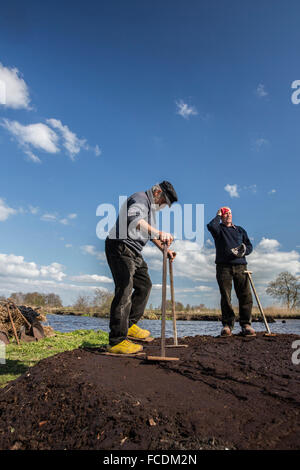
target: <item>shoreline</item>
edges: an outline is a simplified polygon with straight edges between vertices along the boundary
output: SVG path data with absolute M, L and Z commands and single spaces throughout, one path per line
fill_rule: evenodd
M 190 313 L 186 313 L 176 312 L 176 321 L 216 321 L 222 322 L 221 314 L 208 314 Z M 67 310 L 58 309 L 58 311 L 42 312 L 46 315 L 56 315 L 75 316 L 95 318 L 105 318 L 109 319 L 109 314 L 91 313 L 87 313 L 77 312 L 73 310 Z M 265 313 L 266 318 L 269 323 L 273 323 L 277 320 L 300 320 L 300 313 L 290 314 L 285 314 L 275 313 L 273 314 Z M 161 315 L 157 313 L 148 313 L 146 312 L 140 320 L 161 320 Z M 263 322 L 262 315 L 254 313 L 252 316 L 252 322 Z M 172 312 L 167 312 L 166 320 L 172 320 Z M 239 318 L 236 313 L 236 322 Z

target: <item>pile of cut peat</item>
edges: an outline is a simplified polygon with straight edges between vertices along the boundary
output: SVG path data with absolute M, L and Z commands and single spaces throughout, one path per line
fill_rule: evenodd
M 188 348 L 166 350 L 168 355 L 180 357 L 180 361 L 174 362 L 147 363 L 144 359 L 100 355 L 100 350 L 89 348 L 78 349 L 47 358 L 16 380 L 0 390 L 0 449 L 115 449 L 134 450 L 173 449 L 182 450 L 193 449 L 299 449 L 300 441 L 299 407 L 300 383 L 300 366 L 292 363 L 292 343 L 300 338 L 295 335 L 279 335 L 270 338 L 259 334 L 254 339 L 235 336 L 228 338 L 201 336 L 183 338 L 179 341 L 188 344 Z M 151 355 L 160 355 L 159 339 L 144 348 Z

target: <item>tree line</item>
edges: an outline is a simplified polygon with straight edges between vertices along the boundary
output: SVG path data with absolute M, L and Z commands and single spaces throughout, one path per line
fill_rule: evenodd
M 38 307 L 44 306 L 55 307 L 62 307 L 62 302 L 60 296 L 54 293 L 45 294 L 37 292 L 21 293 L 23 292 L 13 292 L 8 298 L 12 299 L 17 305 L 28 305 Z M 8 299 L 1 295 L 0 300 L 4 301 Z

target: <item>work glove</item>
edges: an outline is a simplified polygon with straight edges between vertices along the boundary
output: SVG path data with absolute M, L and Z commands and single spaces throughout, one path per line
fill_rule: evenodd
M 235 256 L 239 258 L 245 256 L 246 251 L 246 247 L 244 243 L 242 243 L 242 244 L 235 248 L 232 248 L 231 251 L 233 254 Z

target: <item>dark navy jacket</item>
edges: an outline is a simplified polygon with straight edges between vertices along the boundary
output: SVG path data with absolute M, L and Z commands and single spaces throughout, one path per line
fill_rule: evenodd
M 207 227 L 214 239 L 216 248 L 216 257 L 215 264 L 231 264 L 235 265 L 242 264 L 247 264 L 245 256 L 249 255 L 252 252 L 253 248 L 246 231 L 241 226 L 232 226 L 228 227 L 222 223 L 220 223 L 222 217 L 217 215 L 215 218 L 210 221 Z M 232 254 L 231 249 L 237 247 L 242 244 L 243 242 L 246 247 L 246 253 L 244 257 L 238 258 Z

